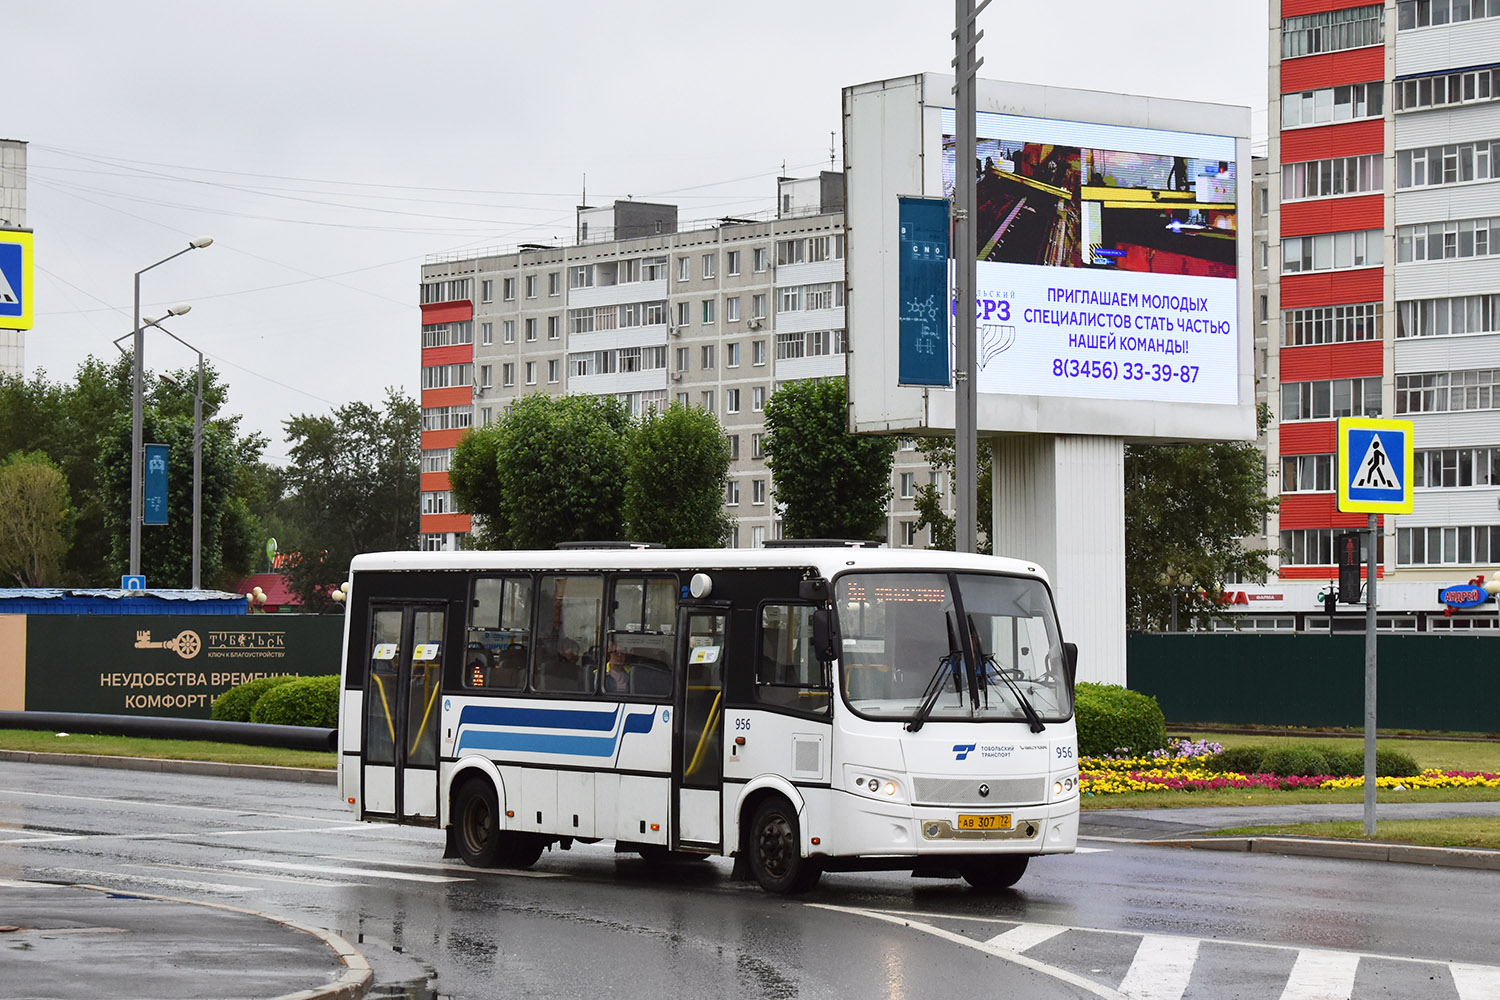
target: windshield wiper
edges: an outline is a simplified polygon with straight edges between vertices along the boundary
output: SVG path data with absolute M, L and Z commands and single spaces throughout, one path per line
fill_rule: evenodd
M 986 654 L 980 641 L 978 631 L 975 627 L 973 619 L 969 616 L 968 621 L 977 656 L 981 664 L 987 664 L 993 674 L 997 674 L 1007 685 L 1017 700 L 1019 705 L 1029 724 L 1031 732 L 1036 733 L 1043 731 L 1045 726 L 1033 706 L 1007 672 L 996 665 L 991 657 Z
M 922 728 L 931 712 L 941 692 L 945 679 L 944 670 L 954 674 L 955 689 L 962 700 L 962 693 L 959 687 L 955 668 L 957 661 L 955 657 L 961 658 L 962 654 L 957 642 L 951 613 L 945 613 L 945 618 L 950 646 L 948 654 L 941 658 L 935 671 L 924 689 L 923 700 L 905 727 L 909 732 L 917 732 Z

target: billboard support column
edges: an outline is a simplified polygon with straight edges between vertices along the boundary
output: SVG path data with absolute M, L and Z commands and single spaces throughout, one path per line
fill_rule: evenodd
M 984 32 L 976 30 L 977 16 L 990 1 L 956 0 L 955 55 L 954 61 L 957 133 L 956 138 L 954 232 L 953 249 L 955 282 L 954 293 L 955 479 L 955 551 L 972 553 L 977 551 L 977 424 L 975 287 L 977 283 L 976 241 L 973 228 L 976 193 L 975 163 L 977 158 L 976 99 L 977 71 L 984 61 L 977 57 L 977 45 Z

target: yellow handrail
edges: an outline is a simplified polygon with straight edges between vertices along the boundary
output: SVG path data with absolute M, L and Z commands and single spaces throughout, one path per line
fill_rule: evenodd
M 716 731 L 719 719 L 719 706 L 722 695 L 722 690 L 718 690 L 710 709 L 710 715 L 702 732 L 691 763 L 684 771 L 684 775 L 692 774 L 697 771 L 704 755 L 707 743 L 712 734 Z
M 371 676 L 379 691 L 390 735 L 391 745 L 395 747 L 394 728 L 394 723 L 383 683 L 379 675 L 372 671 Z
M 433 685 L 430 697 L 428 697 L 422 720 L 412 739 L 411 746 L 408 752 L 409 755 L 415 753 L 419 741 L 431 717 L 432 708 L 440 691 L 440 687 Z M 424 671 L 424 686 L 429 682 L 432 670 Z

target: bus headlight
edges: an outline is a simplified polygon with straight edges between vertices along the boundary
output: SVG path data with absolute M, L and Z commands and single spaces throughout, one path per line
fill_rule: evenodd
M 1072 794 L 1078 786 L 1078 781 L 1076 775 L 1069 775 L 1055 781 L 1053 788 L 1054 797 L 1061 798 Z
M 897 801 L 904 801 L 904 794 L 901 784 L 894 779 L 881 776 L 862 774 L 856 772 L 853 777 L 853 784 L 858 791 L 866 795 Z

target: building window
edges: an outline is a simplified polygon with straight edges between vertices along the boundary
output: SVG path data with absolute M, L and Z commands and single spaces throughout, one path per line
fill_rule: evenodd
M 1281 420 L 1323 420 L 1355 416 L 1377 418 L 1382 414 L 1381 379 L 1377 377 L 1318 381 L 1283 382 Z
M 422 430 L 428 431 L 458 429 L 469 427 L 472 422 L 473 409 L 471 405 L 422 408 Z
M 561 292 L 561 276 L 560 272 L 550 272 L 548 275 L 548 292 L 549 296 L 558 296 Z
M 789 312 L 800 311 L 802 307 L 802 286 L 788 286 L 778 290 L 778 314 Z
M 503 387 L 513 387 L 515 384 L 515 363 L 504 363 L 502 366 L 502 383 Z
M 1397 5 L 1398 21 L 1398 30 L 1403 30 L 1500 16 L 1500 2 L 1489 0 L 1487 7 L 1484 0 L 1399 0 Z
M 738 506 L 740 501 L 740 489 L 738 481 L 732 480 L 728 482 L 726 490 L 726 506 Z
M 537 297 L 537 276 L 533 274 L 525 276 L 524 280 L 525 284 L 525 297 L 528 299 L 533 299 Z
M 1443 145 L 1396 151 L 1397 189 L 1445 185 L 1488 180 L 1495 176 L 1496 157 L 1500 157 L 1500 140 L 1485 141 Z
M 752 365 L 758 366 L 762 366 L 766 364 L 766 342 L 763 340 L 757 340 L 752 342 Z
M 755 273 L 761 273 L 766 271 L 769 266 L 769 255 L 767 249 L 763 248 L 758 248 L 753 250 L 753 269 Z
M 901 535 L 901 545 L 908 547 L 914 547 L 917 543 L 917 521 L 904 521 L 900 523 Z
M 448 323 L 428 324 L 422 325 L 422 347 L 426 348 L 470 344 L 474 343 L 474 325 L 472 320 Z
M 762 478 L 752 479 L 752 503 L 756 505 L 762 505 L 766 503 L 767 495 L 766 480 Z
M 1397 374 L 1396 379 L 1396 413 L 1425 413 L 1487 410 L 1500 408 L 1500 368 L 1414 374 Z
M 571 268 L 569 272 L 569 280 L 570 288 L 579 288 L 592 287 L 594 283 L 594 276 L 595 272 L 594 265 L 579 265 Z
M 1333 478 L 1334 456 L 1330 454 L 1282 456 L 1280 493 L 1330 492 L 1334 489 Z
M 730 458 L 731 461 L 738 461 L 740 457 L 740 435 L 728 435 Z
M 1414 466 L 1412 472 L 1412 484 L 1414 488 L 1454 488 L 1500 486 L 1500 447 L 1469 448 L 1465 447 L 1416 451 L 1414 455 Z
M 740 409 L 740 390 L 737 388 L 727 388 L 725 391 L 725 412 L 728 414 L 738 413 Z
M 684 372 L 688 370 L 689 366 L 690 349 L 686 347 L 678 347 L 675 352 L 675 361 L 674 370 L 678 372 Z
M 716 305 L 716 299 L 706 299 L 702 301 L 702 322 L 705 324 L 710 324 L 715 322 Z
M 763 411 L 765 406 L 767 391 L 765 386 L 757 386 L 752 388 L 752 409 L 757 412 Z
M 1445 298 L 1397 302 L 1398 338 L 1471 334 L 1500 332 L 1500 294 L 1491 294 Z
M 524 320 L 525 328 L 525 339 L 528 343 L 537 341 L 537 321 L 535 317 L 529 317 Z
M 765 526 L 753 526 L 751 530 L 751 546 L 755 548 L 763 548 L 766 540 L 766 530 Z
M 453 509 L 450 491 L 424 491 L 421 496 L 422 514 L 441 514 L 451 512 Z
M 547 335 L 549 340 L 556 340 L 560 339 L 561 325 L 561 317 L 556 315 L 547 317 Z
M 487 427 L 491 425 L 493 421 L 493 409 L 490 407 L 483 407 L 480 411 L 480 426 Z
M 1500 99 L 1500 68 L 1488 67 L 1479 69 L 1399 79 L 1392 82 L 1394 111 L 1401 112 L 1470 103 L 1484 102 Z
M 515 341 L 515 320 L 505 320 L 502 322 L 503 340 L 504 344 L 513 344 Z
M 492 365 L 482 365 L 480 368 L 480 385 L 483 389 L 492 387 Z
M 1372 117 L 1377 118 L 1383 116 L 1383 81 L 1375 81 L 1283 94 L 1281 98 L 1282 128 L 1290 128 Z
M 776 348 L 777 361 L 804 357 L 806 339 L 804 333 L 778 333 L 775 338 Z
M 481 324 L 481 344 L 488 346 L 493 345 L 494 340 L 493 335 L 493 322 L 485 322 Z
M 740 298 L 736 296 L 726 298 L 726 322 L 734 322 L 740 320 Z
M 1348 305 L 1326 306 L 1289 310 L 1282 312 L 1282 346 L 1305 346 L 1381 339 L 1383 324 L 1383 306 L 1378 301 Z
M 536 372 L 537 372 L 537 362 L 526 362 L 526 385 L 535 385 L 537 380 Z
M 1285 164 L 1282 168 L 1282 200 L 1286 201 L 1384 191 L 1382 153 Z M 1398 178 L 1400 157 L 1398 152 Z
M 1384 234 L 1381 229 L 1361 231 L 1321 234 L 1311 236 L 1283 238 L 1282 245 L 1283 254 L 1282 271 L 1286 274 L 1316 272 L 1375 266 L 1383 263 Z
M 702 258 L 702 277 L 706 279 L 714 277 L 716 268 L 716 254 L 705 254 Z
M 686 392 L 680 392 L 676 394 L 676 401 L 680 406 L 686 407 L 690 405 L 690 393 Z
M 1448 221 L 1396 227 L 1397 263 L 1429 261 L 1487 256 L 1500 251 L 1489 238 L 1493 230 L 1500 230 L 1500 217 L 1494 218 Z
M 691 302 L 683 301 L 677 304 L 677 319 L 676 326 L 681 327 L 688 326 L 691 320 Z
M 473 365 L 469 363 L 458 363 L 460 364 L 423 366 L 421 370 L 421 384 L 423 389 L 430 389 L 465 386 L 471 385 L 473 381 Z
M 1500 526 L 1481 525 L 1475 526 L 1397 528 L 1397 566 L 1490 565 L 1500 561 Z
M 752 295 L 752 304 L 751 308 L 752 314 L 751 318 L 756 319 L 764 319 L 767 315 L 767 295 L 763 293 Z
M 437 473 L 449 471 L 451 459 L 452 449 L 431 449 L 422 451 L 424 473 Z
M 753 433 L 751 436 L 751 458 L 757 460 L 762 459 L 764 455 L 763 448 L 763 433 Z
M 700 349 L 700 368 L 704 370 L 708 370 L 715 367 L 715 345 L 703 345 Z
M 740 363 L 740 343 L 735 343 L 725 344 L 726 360 L 726 367 L 738 367 Z
M 485 279 L 480 282 L 481 292 L 481 303 L 489 303 L 493 301 L 493 279 Z
M 516 296 L 515 293 L 515 278 L 511 277 L 502 279 L 502 296 L 504 301 L 514 301 Z
M 552 359 L 547 362 L 548 368 L 548 382 L 552 384 L 560 382 L 560 374 L 561 362 L 557 359 Z
M 726 252 L 726 271 L 729 276 L 738 276 L 741 272 L 741 259 L 742 253 L 738 250 L 731 250 Z
M 471 298 L 472 278 L 453 278 L 421 283 L 421 302 L 424 304 L 465 300 Z
M 682 281 L 686 281 L 691 280 L 691 258 L 687 256 L 678 258 L 678 267 L 677 280 Z
M 1383 44 L 1384 5 L 1374 5 L 1286 18 L 1282 20 L 1282 58 L 1285 59 Z
M 711 412 L 715 412 L 715 392 L 711 390 L 701 392 L 701 404 L 703 409 Z
M 806 258 L 806 239 L 792 239 L 778 241 L 776 245 L 778 266 L 804 263 Z
M 900 487 L 899 496 L 903 499 L 911 499 L 915 497 L 915 474 L 910 472 L 900 474 Z
M 641 280 L 649 282 L 664 281 L 668 275 L 668 258 L 663 256 L 641 258 L 640 262 L 641 268 Z

